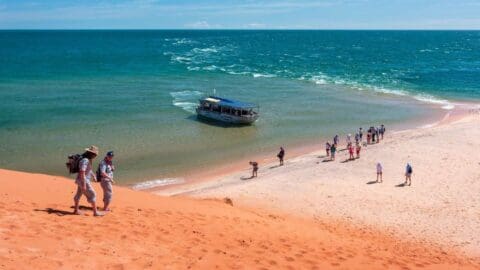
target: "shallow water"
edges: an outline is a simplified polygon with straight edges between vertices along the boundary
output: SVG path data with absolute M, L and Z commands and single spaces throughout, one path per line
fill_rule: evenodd
M 430 103 L 450 110 L 453 106 L 451 100 L 479 101 L 480 95 L 478 80 L 480 75 L 479 32 L 289 31 L 0 31 L 0 167 L 21 170 L 59 174 L 65 174 L 64 160 L 67 154 L 78 152 L 90 144 L 98 145 L 102 153 L 115 149 L 119 181 L 125 183 L 182 176 L 185 169 L 209 167 L 274 149 L 281 145 L 288 147 L 306 141 L 330 137 L 336 133 L 354 132 L 358 127 L 376 124 L 398 125 L 410 120 L 428 116 L 431 112 Z M 197 121 L 193 112 L 198 98 L 214 92 L 218 95 L 260 104 L 261 117 L 255 125 L 247 127 L 225 127 Z

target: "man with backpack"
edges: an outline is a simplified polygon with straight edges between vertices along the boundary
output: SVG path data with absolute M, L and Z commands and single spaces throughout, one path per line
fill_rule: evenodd
M 98 147 L 92 145 L 91 147 L 85 149 L 85 151 L 78 160 L 78 164 L 74 164 L 78 167 L 78 172 L 75 183 L 77 184 L 77 191 L 74 197 L 74 204 L 75 202 L 74 210 L 73 214 L 79 214 L 79 202 L 82 195 L 86 196 L 88 202 L 91 204 L 94 216 L 102 216 L 103 214 L 97 211 L 96 202 L 96 194 L 91 184 L 91 179 L 95 177 L 92 171 L 92 163 L 93 159 L 97 156 L 99 152 Z
M 114 183 L 113 176 L 113 172 L 115 168 L 112 161 L 113 161 L 114 153 L 113 151 L 108 151 L 104 159 L 101 161 L 97 170 L 97 179 L 101 182 L 101 186 L 103 190 L 103 200 L 104 204 L 103 211 L 110 211 L 109 206 L 111 202 L 113 193 L 112 184 Z

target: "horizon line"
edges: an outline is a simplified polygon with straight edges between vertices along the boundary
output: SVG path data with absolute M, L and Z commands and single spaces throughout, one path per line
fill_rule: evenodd
M 0 28 L 0 31 L 480 31 L 480 28 L 457 28 L 459 29 L 451 28 L 444 29 L 416 28 L 397 28 L 399 29 L 391 28 L 260 28 L 256 29 L 246 28 Z

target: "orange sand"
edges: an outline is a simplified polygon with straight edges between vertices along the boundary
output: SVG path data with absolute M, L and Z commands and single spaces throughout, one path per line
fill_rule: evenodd
M 240 268 L 249 269 L 405 269 L 421 268 L 426 269 L 479 269 L 479 263 L 425 243 L 404 242 L 385 233 L 326 220 L 302 220 L 282 214 L 272 214 L 264 210 L 240 208 L 217 200 L 200 200 L 181 197 L 167 198 L 119 187 L 115 188 L 113 211 L 104 217 L 94 218 L 89 210 L 85 210 L 82 216 L 70 215 L 75 184 L 61 177 L 0 170 L 0 269 L 149 269 L 211 269 L 215 268 L 228 269 Z M 100 186 L 94 185 L 100 200 Z M 81 204 L 86 205 L 86 200 L 82 198 Z

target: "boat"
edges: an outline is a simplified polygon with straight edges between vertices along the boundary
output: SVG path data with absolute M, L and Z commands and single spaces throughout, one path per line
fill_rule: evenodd
M 259 117 L 259 106 L 255 104 L 222 98 L 215 96 L 209 96 L 199 100 L 199 104 L 196 109 L 197 115 L 200 118 L 217 121 L 229 124 L 240 125 L 248 125 L 254 123 Z

